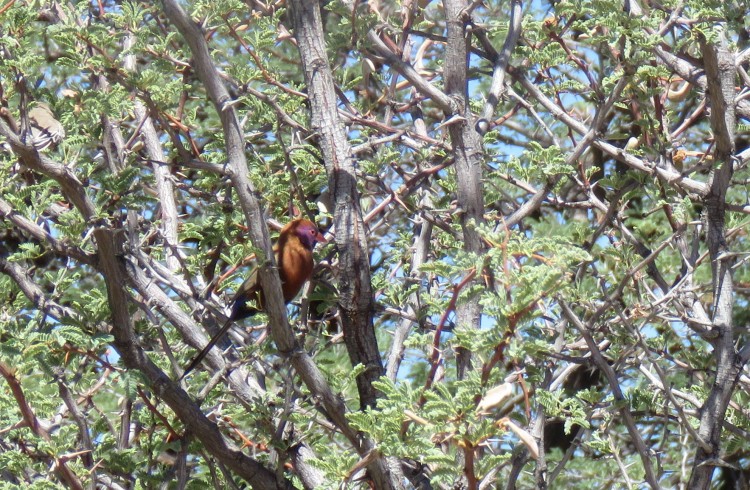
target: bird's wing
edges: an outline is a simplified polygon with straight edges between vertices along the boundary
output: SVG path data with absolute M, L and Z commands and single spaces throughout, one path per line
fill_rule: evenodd
M 54 144 L 58 144 L 65 136 L 65 130 L 61 123 L 54 118 L 54 116 L 48 106 L 40 105 L 29 110 L 29 120 L 33 145 L 40 151 L 45 149 Z
M 255 267 L 245 281 L 241 285 L 235 293 L 230 303 L 231 309 L 229 319 L 236 320 L 248 317 L 262 309 L 262 293 L 259 281 L 258 272 L 258 268 Z M 248 306 L 249 302 L 255 303 L 255 306 Z

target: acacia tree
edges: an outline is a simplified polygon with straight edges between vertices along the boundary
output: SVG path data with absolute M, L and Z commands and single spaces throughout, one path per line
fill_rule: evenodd
M 1 327 L 0 467 L 5 481 L 25 487 L 122 488 L 171 484 L 181 487 L 326 488 L 330 487 L 421 488 L 610 487 L 741 488 L 748 486 L 747 335 L 747 150 L 742 122 L 750 117 L 750 29 L 742 2 L 684 1 L 435 2 L 165 1 L 160 4 L 9 1 L 0 7 L 0 129 Z M 271 247 L 273 231 L 296 215 L 314 219 L 332 239 L 317 251 L 315 277 L 293 305 L 285 307 Z M 266 298 L 265 314 L 240 323 L 194 374 L 180 380 L 184 366 L 226 319 L 225 303 L 255 263 Z M 39 111 L 46 100 L 66 133 Z

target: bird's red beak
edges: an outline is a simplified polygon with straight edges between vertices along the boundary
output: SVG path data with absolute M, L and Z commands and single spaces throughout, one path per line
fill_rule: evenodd
M 316 243 L 320 243 L 324 244 L 328 242 L 327 241 L 322 233 L 319 232 L 321 231 L 317 231 L 315 238 Z

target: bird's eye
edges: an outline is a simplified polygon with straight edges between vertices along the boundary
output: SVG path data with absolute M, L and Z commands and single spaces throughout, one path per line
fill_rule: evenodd
M 317 230 L 315 229 L 310 229 L 310 234 L 314 236 L 315 235 L 317 234 Z

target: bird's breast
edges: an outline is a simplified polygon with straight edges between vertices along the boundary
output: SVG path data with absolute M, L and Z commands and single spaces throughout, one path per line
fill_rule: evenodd
M 312 252 L 304 247 L 300 244 L 294 244 L 290 243 L 283 251 L 280 258 L 279 269 L 283 292 L 285 301 L 289 303 L 297 294 L 306 281 L 310 278 L 313 270 L 313 261 Z

